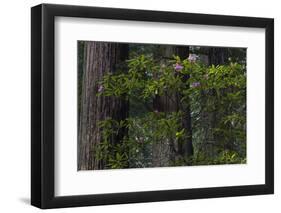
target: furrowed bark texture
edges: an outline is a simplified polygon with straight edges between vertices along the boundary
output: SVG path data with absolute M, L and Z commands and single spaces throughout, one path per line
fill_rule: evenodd
M 184 141 L 179 141 L 178 146 L 178 150 L 180 155 L 184 157 L 192 157 L 194 152 L 193 150 L 192 135 L 192 126 L 191 117 L 190 100 L 186 98 L 185 103 L 179 105 L 179 110 L 183 112 L 182 121 L 182 126 L 185 130 L 185 136 Z M 187 58 L 189 54 L 189 49 L 188 47 L 178 46 L 176 50 L 176 54 L 182 58 Z M 185 83 L 188 88 L 190 86 L 186 83 L 190 76 L 188 75 L 182 75 L 181 77 L 181 81 Z M 179 95 L 179 101 L 183 98 L 183 94 L 179 92 L 178 97 Z
M 180 110 L 183 112 L 182 121 L 182 128 L 184 128 L 186 133 L 184 140 L 177 143 L 168 139 L 160 142 L 162 143 L 157 143 L 153 144 L 153 167 L 164 166 L 169 166 L 169 162 L 174 161 L 179 155 L 183 157 L 190 157 L 193 155 L 192 132 L 191 120 L 190 105 L 188 104 L 184 106 L 179 103 L 182 97 L 181 93 L 170 94 L 170 95 L 166 94 L 162 96 L 157 95 L 153 101 L 153 110 L 160 112 L 176 112 Z M 170 58 L 174 55 L 179 56 L 183 60 L 187 58 L 189 54 L 189 47 L 183 46 L 169 46 L 165 48 L 163 55 L 166 58 Z M 182 75 L 181 78 L 183 82 L 186 82 L 189 77 L 188 75 Z M 154 77 L 157 78 L 157 76 Z
M 172 151 L 175 146 L 175 141 L 172 141 L 168 139 L 168 138 L 164 140 L 157 143 L 153 143 L 152 148 L 152 153 L 153 167 L 169 166 L 169 164 L 170 160 L 174 159 L 176 154 Z M 157 94 L 153 100 L 153 110 L 157 112 L 172 112 L 177 111 L 178 107 L 178 100 L 176 94 L 171 94 L 173 95 L 169 96 L 166 94 L 161 96 Z M 175 46 L 167 46 L 163 51 L 163 57 L 166 58 L 172 58 L 172 57 L 175 53 Z M 159 76 L 153 76 L 156 80 Z
M 218 111 L 219 106 L 217 105 L 220 104 L 216 102 L 213 107 L 214 107 L 214 111 L 208 113 L 205 117 L 209 120 L 207 121 L 208 122 L 204 121 L 209 124 L 206 127 L 206 137 L 207 135 L 205 142 L 206 147 L 208 147 L 205 151 L 208 157 L 213 157 L 217 154 L 214 147 L 218 147 L 220 138 L 219 137 L 215 135 L 213 130 L 217 127 L 218 123 L 217 122 L 217 117 L 219 113 L 223 113 Z M 211 65 L 215 65 L 215 66 L 219 65 L 223 65 L 227 62 L 229 54 L 227 48 L 210 48 L 208 52 L 208 56 L 209 66 Z M 214 89 L 210 91 L 205 95 L 216 96 L 216 92 Z M 212 150 L 211 152 L 209 151 Z
M 118 65 L 128 57 L 128 46 L 124 44 L 111 43 L 95 42 L 89 41 L 85 43 L 85 47 L 84 60 L 85 64 L 82 81 L 82 86 L 80 112 L 80 122 L 78 132 L 78 170 L 84 170 L 103 169 L 106 163 L 102 160 L 97 159 L 95 155 L 95 149 L 102 140 L 101 130 L 99 127 L 99 122 L 107 118 L 112 118 L 116 120 L 120 120 L 126 118 L 128 114 L 128 102 L 120 98 L 110 97 L 98 96 L 99 83 L 107 72 L 115 72 Z M 117 143 L 125 132 L 121 132 L 118 136 L 112 139 L 111 143 Z

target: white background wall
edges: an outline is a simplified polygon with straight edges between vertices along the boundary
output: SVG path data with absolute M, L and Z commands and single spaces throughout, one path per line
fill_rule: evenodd
M 1 2 L 0 13 L 0 73 L 0 101 L 0 170 L 0 212 L 39 212 L 40 210 L 29 205 L 30 189 L 30 7 L 43 2 L 35 0 L 23 1 L 10 0 Z M 78 0 L 60 0 L 54 1 L 45 0 L 44 3 L 50 3 L 114 7 L 174 11 L 232 15 L 254 16 L 275 18 L 275 124 L 275 195 L 255 196 L 230 198 L 208 199 L 138 204 L 117 205 L 50 210 L 50 212 L 123 212 L 194 212 L 229 212 L 279 212 L 281 208 L 281 146 L 279 142 L 281 138 L 281 121 L 280 116 L 281 102 L 280 85 L 281 77 L 280 72 L 281 64 L 279 58 L 281 54 L 281 17 L 279 1 L 269 0 L 265 1 L 255 0 L 234 0 L 230 1 L 222 0 L 174 0 L 170 1 L 164 0 L 118 0 Z

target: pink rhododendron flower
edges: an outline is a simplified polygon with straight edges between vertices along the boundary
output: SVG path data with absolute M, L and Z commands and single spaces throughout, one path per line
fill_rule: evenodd
M 98 87 L 98 91 L 99 93 L 103 92 L 104 88 L 103 85 L 99 85 Z
M 176 71 L 181 71 L 183 68 L 183 66 L 177 63 L 176 64 L 174 67 Z

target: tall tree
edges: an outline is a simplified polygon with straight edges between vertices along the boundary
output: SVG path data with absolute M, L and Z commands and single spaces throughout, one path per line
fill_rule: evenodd
M 185 134 L 184 141 L 179 141 L 179 154 L 183 156 L 188 158 L 192 157 L 194 152 L 193 148 L 192 137 L 192 122 L 191 117 L 190 100 L 186 99 L 184 103 L 178 105 L 179 107 L 178 111 L 179 110 L 183 112 L 182 121 L 182 126 L 185 130 Z M 177 55 L 183 59 L 188 57 L 189 53 L 189 48 L 187 47 L 181 46 L 177 46 L 176 49 L 176 55 Z M 188 88 L 190 85 L 186 83 L 190 76 L 186 74 L 181 74 L 181 80 Z M 182 99 L 183 95 L 180 91 L 177 95 L 178 95 L 178 102 Z
M 206 143 L 207 141 L 207 146 L 209 146 L 209 150 L 208 151 L 212 150 L 213 153 L 208 153 L 208 155 L 212 157 L 217 154 L 214 148 L 219 146 L 220 138 L 214 133 L 214 129 L 216 129 L 218 124 L 219 117 L 222 112 L 219 112 L 219 102 L 215 101 L 213 105 L 213 111 L 208 113 L 210 114 L 207 116 L 209 120 L 207 123 L 208 123 L 208 127 L 206 128 L 207 134 Z M 222 65 L 226 64 L 229 56 L 229 53 L 228 48 L 209 48 L 208 51 L 208 58 L 209 66 L 213 65 L 217 66 L 218 65 Z M 216 96 L 216 91 L 213 89 L 206 94 L 206 95 L 215 98 Z
M 180 157 L 183 158 L 190 158 L 193 154 L 192 133 L 191 118 L 191 114 L 189 100 L 186 99 L 185 105 L 180 103 L 183 95 L 179 92 L 169 95 L 165 94 L 161 96 L 160 95 L 156 95 L 153 101 L 153 109 L 158 112 L 173 112 L 182 111 L 183 113 L 181 120 L 182 124 L 181 126 L 185 129 L 185 137 L 177 142 L 169 140 L 167 141 L 163 141 L 159 144 L 153 144 L 153 166 L 169 166 L 170 161 L 174 162 L 176 158 Z M 173 54 L 174 55 L 178 56 L 182 59 L 186 59 L 189 55 L 189 46 L 166 46 L 163 50 L 162 56 L 166 59 L 172 59 Z M 185 84 L 190 75 L 181 75 L 180 78 Z M 186 85 L 188 88 L 189 86 L 187 83 Z M 175 75 L 179 75 L 177 72 Z M 157 78 L 157 76 L 154 77 Z
M 99 126 L 99 122 L 107 118 L 112 118 L 116 120 L 120 120 L 126 118 L 128 113 L 128 103 L 125 99 L 114 97 L 99 96 L 97 92 L 101 92 L 104 88 L 98 83 L 102 80 L 105 73 L 112 72 L 113 74 L 117 70 L 119 65 L 127 59 L 128 53 L 128 45 L 117 43 L 108 43 L 87 41 L 84 45 L 85 50 L 84 53 L 84 61 L 85 65 L 81 84 L 82 88 L 80 100 L 80 116 L 78 128 L 78 170 L 82 170 L 103 169 L 106 162 L 95 157 L 95 149 L 102 140 L 101 128 Z M 125 133 L 125 131 L 120 131 L 118 135 L 111 139 L 111 143 L 117 143 Z
M 154 167 L 165 166 L 169 166 L 170 159 L 174 159 L 175 155 L 172 150 L 174 149 L 175 143 L 174 145 L 175 142 L 170 140 L 166 138 L 161 141 L 156 143 L 153 143 L 152 148 L 152 163 Z M 153 100 L 153 109 L 156 113 L 161 112 L 169 112 L 176 111 L 175 104 L 173 104 L 173 102 L 177 103 L 176 97 L 175 94 L 170 95 L 166 94 L 162 95 L 156 94 Z M 160 63 L 165 63 L 167 59 L 172 59 L 172 57 L 175 53 L 175 46 L 159 46 L 158 53 L 161 53 L 157 55 L 157 51 L 154 57 L 160 57 Z M 157 80 L 158 78 L 157 73 L 155 73 L 153 77 Z
M 209 65 L 213 65 L 212 64 L 216 66 L 217 65 L 222 65 L 226 63 L 227 63 L 228 57 L 229 57 L 229 53 L 228 48 L 209 48 L 209 54 L 208 52 L 209 61 Z

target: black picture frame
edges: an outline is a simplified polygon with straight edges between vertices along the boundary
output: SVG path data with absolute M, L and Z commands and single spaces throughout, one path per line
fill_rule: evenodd
M 95 7 L 42 4 L 31 8 L 31 113 L 31 204 L 42 209 L 53 208 L 100 205 L 145 202 L 178 200 L 186 199 L 209 198 L 269 194 L 274 193 L 274 20 L 269 18 L 262 18 L 231 16 L 186 13 L 155 11 L 138 10 Z M 55 119 L 55 114 L 54 55 L 54 21 L 57 16 L 69 17 L 92 18 L 141 21 L 192 24 L 226 26 L 248 27 L 255 28 L 264 28 L 266 33 L 265 64 L 266 115 L 265 122 L 265 184 L 259 185 L 233 186 L 206 188 L 169 190 L 103 194 L 63 196 L 57 197 L 54 194 L 54 181 L 55 173 L 54 169 Z

